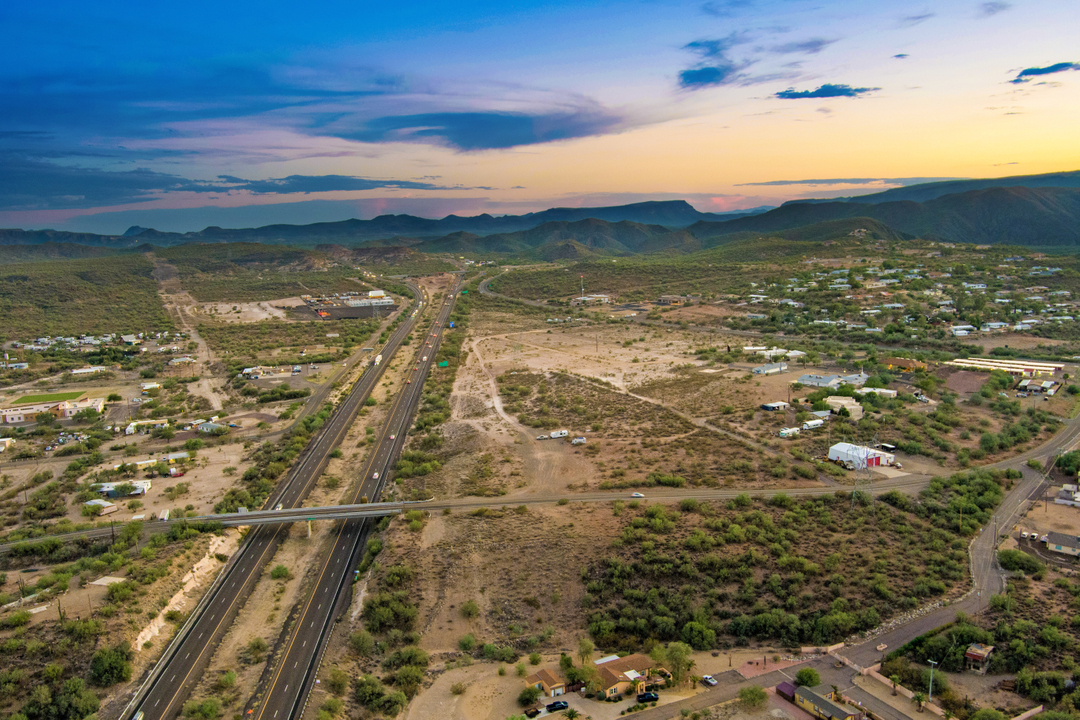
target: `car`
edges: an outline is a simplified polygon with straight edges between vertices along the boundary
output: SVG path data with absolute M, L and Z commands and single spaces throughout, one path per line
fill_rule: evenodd
M 541 711 L 536 708 L 531 708 L 523 712 L 525 717 L 531 720 L 539 715 Z
M 1043 536 L 1039 538 L 1039 541 L 1044 543 L 1048 542 L 1048 535 L 1043 535 Z
M 372 479 L 377 480 L 379 479 L 379 473 L 377 472 L 375 472 L 372 477 Z
M 411 384 L 411 379 L 409 379 L 408 381 L 407 379 L 407 384 Z
M 658 694 L 654 692 L 645 692 L 637 695 L 637 703 L 657 702 L 659 698 Z
M 395 434 L 391 434 L 389 439 L 392 441 L 397 439 Z
M 1026 539 L 1030 536 L 1029 535 L 1027 531 L 1022 531 L 1020 535 L 1021 539 Z
M 704 685 L 712 687 L 717 685 L 718 681 L 710 675 L 705 675 L 701 677 L 701 681 Z
M 566 701 L 556 701 L 547 705 L 546 706 L 546 710 L 550 713 L 568 709 L 570 707 Z
M 638 492 L 635 492 L 631 494 L 632 499 L 633 498 L 642 498 L 646 497 L 642 493 Z
M 537 440 L 544 440 L 549 439 L 549 435 L 540 435 L 535 438 Z

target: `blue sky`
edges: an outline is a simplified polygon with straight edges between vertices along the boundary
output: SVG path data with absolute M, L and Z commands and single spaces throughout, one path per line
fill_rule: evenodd
M 121 231 L 134 220 L 163 229 L 199 229 L 216 219 L 243 225 L 408 212 L 423 215 L 518 212 L 558 205 L 587 205 L 682 197 L 704 210 L 730 210 L 808 196 L 842 195 L 912 182 L 912 178 L 981 177 L 1078 169 L 1080 157 L 1074 126 L 1080 111 L 1080 55 L 1073 30 L 1080 26 L 1080 4 L 1067 0 L 887 4 L 857 0 L 709 0 L 702 2 L 487 3 L 179 3 L 60 2 L 0 7 L 0 24 L 13 30 L 0 48 L 0 225 Z

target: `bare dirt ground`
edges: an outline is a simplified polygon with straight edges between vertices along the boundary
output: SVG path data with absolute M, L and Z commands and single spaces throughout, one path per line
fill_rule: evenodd
M 216 321 L 230 323 L 252 323 L 270 319 L 276 319 L 288 322 L 293 321 L 288 312 L 289 308 L 305 306 L 305 302 L 300 297 L 296 296 L 276 300 L 242 303 L 204 303 L 193 306 L 190 310 L 194 316 L 205 315 Z
M 154 275 L 159 283 L 159 290 L 165 309 L 177 324 L 197 346 L 195 354 L 201 374 L 208 374 L 215 359 L 212 354 L 207 343 L 197 333 L 197 320 L 192 316 L 197 303 L 181 286 L 178 273 L 174 267 L 163 259 L 151 256 L 155 266 Z M 207 398 L 214 410 L 221 410 L 229 399 L 221 389 L 221 382 L 219 378 L 204 377 L 193 387 L 189 387 L 189 392 L 193 392 Z
M 1057 532 L 1070 535 L 1080 535 L 1080 508 L 1064 505 L 1058 505 L 1053 502 L 1053 497 L 1061 486 L 1052 486 L 1049 490 L 1050 498 L 1048 502 L 1037 502 L 1017 524 L 1014 528 L 1003 528 L 1002 532 L 1013 531 L 1013 534 L 1022 530 L 1038 532 L 1040 536 L 1049 532 Z
M 964 339 L 964 343 L 978 346 L 986 350 L 998 347 L 1007 347 L 1015 349 L 1029 349 L 1041 347 L 1050 347 L 1065 344 L 1069 341 L 1035 337 L 1023 334 L 1009 333 L 993 334 L 980 335 L 975 337 L 969 336 Z

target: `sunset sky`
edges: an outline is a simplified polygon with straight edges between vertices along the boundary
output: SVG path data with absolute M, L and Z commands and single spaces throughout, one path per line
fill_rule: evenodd
M 1080 169 L 1080 4 L 1073 0 L 954 1 L 886 3 L 863 0 L 708 0 L 704 2 L 228 2 L 143 3 L 84 1 L 0 4 L 0 24 L 9 30 L 0 49 L 0 226 L 121 232 L 132 223 L 168 230 L 365 218 L 388 212 L 428 216 L 517 213 L 557 206 L 585 206 L 680 198 L 705 211 L 729 211 L 801 198 L 856 194 L 934 179 L 1015 175 Z

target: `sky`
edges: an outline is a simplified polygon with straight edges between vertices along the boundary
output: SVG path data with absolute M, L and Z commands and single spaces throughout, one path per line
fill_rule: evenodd
M 548 1 L 368 2 L 245 0 L 173 3 L 57 1 L 0 3 L 0 26 L 10 29 L 0 47 L 0 227 L 48 228 L 117 233 L 134 224 L 176 231 L 407 213 L 426 216 L 522 213 L 557 206 L 598 206 L 683 198 L 702 211 L 726 212 L 807 197 L 847 196 L 937 179 L 994 177 L 1080 169 L 1080 4 L 1072 0 L 937 0 L 923 4 L 860 0 Z

